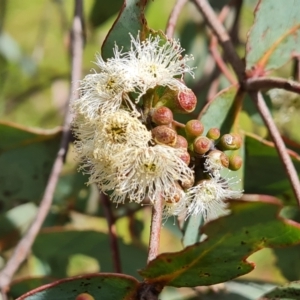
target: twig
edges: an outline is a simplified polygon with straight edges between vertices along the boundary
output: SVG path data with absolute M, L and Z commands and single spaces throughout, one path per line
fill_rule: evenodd
M 300 80 L 300 55 L 296 55 L 294 58 L 293 76 L 294 79 L 299 82 Z
M 223 49 L 226 58 L 231 64 L 239 80 L 239 81 L 243 81 L 244 77 L 244 66 L 241 60 L 237 54 L 232 43 L 229 35 L 225 28 L 219 20 L 215 13 L 207 1 L 208 0 L 193 0 L 193 1 L 214 33 L 217 37 Z
M 1 298 L 0 299 L 3 300 L 8 300 L 8 298 L 5 290 L 3 288 L 0 293 Z
M 260 77 L 256 78 L 250 78 L 245 81 L 243 86 L 246 90 L 251 91 L 264 90 L 268 90 L 274 88 L 278 88 L 283 89 L 300 94 L 300 83 L 294 81 L 281 78 L 273 77 L 265 78 L 267 77 Z
M 235 45 L 240 43 L 239 37 L 238 33 L 239 33 L 240 26 L 239 25 L 240 21 L 240 17 L 242 8 L 243 0 L 234 0 L 232 4 L 235 7 L 236 11 L 232 27 L 230 31 L 230 35 L 232 43 L 235 44 Z
M 173 8 L 168 20 L 166 28 L 166 34 L 168 38 L 172 38 L 173 37 L 175 28 L 179 15 L 187 1 L 188 0 L 177 0 Z
M 250 92 L 250 95 L 255 103 L 266 125 L 273 140 L 278 153 L 286 171 L 286 173 L 290 181 L 297 201 L 300 207 L 300 184 L 299 179 L 291 158 L 288 153 L 284 143 L 276 126 L 269 111 L 267 106 L 260 92 Z
M 26 258 L 30 251 L 32 245 L 46 217 L 51 206 L 53 196 L 64 161 L 64 160 L 68 147 L 70 135 L 70 123 L 72 117 L 68 109 L 65 117 L 62 134 L 62 137 L 59 150 L 52 168 L 44 194 L 39 207 L 36 218 L 24 236 L 17 245 L 12 255 L 5 266 L 0 273 L 0 287 L 3 292 L 9 285 L 13 276 L 21 264 Z M 75 12 L 72 30 L 73 37 L 72 42 L 72 73 L 71 78 L 72 82 L 71 91 L 70 102 L 73 98 L 78 96 L 72 92 L 78 90 L 78 86 L 81 75 L 82 50 L 83 46 L 82 31 L 82 0 L 75 0 Z
M 121 267 L 121 263 L 119 250 L 116 232 L 115 221 L 115 219 L 112 213 L 111 208 L 109 197 L 102 193 L 100 195 L 100 199 L 102 203 L 103 207 L 106 217 L 108 225 L 110 242 L 110 246 L 111 248 L 114 267 L 116 273 L 122 273 Z
M 159 250 L 160 239 L 160 235 L 162 220 L 162 201 L 164 200 L 160 196 L 154 204 L 152 210 L 152 215 L 151 222 L 150 235 L 149 246 L 148 259 L 147 261 L 148 263 L 154 259 L 155 259 L 158 254 Z
M 223 59 L 219 52 L 217 47 L 218 45 L 218 40 L 217 38 L 214 34 L 211 39 L 211 40 L 209 48 L 212 55 L 217 65 L 224 75 L 232 85 L 236 83 L 236 79 L 235 78 L 231 73 Z M 219 21 L 222 23 L 224 22 L 230 11 L 230 9 L 229 5 L 225 5 L 221 11 L 218 17 Z
M 217 39 L 215 36 L 213 36 L 209 47 L 211 54 L 220 70 L 230 83 L 230 84 L 234 84 L 236 83 L 236 79 L 235 78 L 231 73 L 223 59 L 218 50 L 217 47 L 218 44 Z

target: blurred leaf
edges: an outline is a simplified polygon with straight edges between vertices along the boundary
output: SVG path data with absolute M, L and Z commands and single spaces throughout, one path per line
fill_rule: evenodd
M 16 62 L 20 60 L 22 56 L 22 53 L 20 48 L 18 44 L 9 34 L 4 32 L 0 32 L 0 53 L 5 59 L 9 61 Z
M 87 208 L 87 203 L 90 192 L 90 188 L 86 184 L 88 180 L 88 175 L 85 175 L 80 172 L 75 171 L 72 173 L 65 174 L 60 177 L 54 196 L 53 204 L 62 205 L 68 205 L 69 208 L 74 209 L 78 211 L 85 212 Z
M 10 210 L 5 213 L 0 215 L 0 252 L 5 250 L 15 245 L 18 240 L 27 229 L 36 216 L 37 208 L 33 203 L 27 203 L 22 205 L 21 205 Z
M 276 265 L 278 266 L 282 274 L 288 281 L 292 281 L 300 279 L 300 245 L 297 245 L 283 249 L 277 248 L 279 249 L 274 249 L 274 253 L 277 257 Z M 299 223 L 300 223 L 300 214 L 299 207 L 293 207 L 284 207 L 280 215 L 285 218 L 291 219 Z
M 269 292 L 261 297 L 260 300 L 268 300 L 266 299 L 275 300 L 299 300 L 300 298 L 300 282 L 298 281 L 294 281 L 296 282 L 292 282 L 285 285 L 284 286 L 275 288 L 273 291 Z
M 300 242 L 300 226 L 277 217 L 279 206 L 277 202 L 248 202 L 232 201 L 230 206 L 232 213 L 230 216 L 223 217 L 209 223 L 203 227 L 203 231 L 208 237 L 205 241 L 186 248 L 182 251 L 175 253 L 165 253 L 160 255 L 148 264 L 146 268 L 139 273 L 149 282 L 179 287 L 190 287 L 208 285 L 224 282 L 250 272 L 255 266 L 245 259 L 251 254 L 265 247 L 273 247 L 286 246 Z
M 276 149 L 272 146 L 262 142 L 259 136 L 257 139 L 251 136 L 246 136 L 245 141 L 246 148 L 245 171 L 245 192 L 253 194 L 268 194 L 276 196 L 285 201 L 285 203 L 296 203 L 290 184 L 283 166 L 278 156 Z M 293 161 L 299 175 L 300 173 L 300 160 L 293 157 Z
M 300 41 L 299 37 L 300 31 L 300 21 L 299 17 L 300 13 L 300 7 L 295 0 L 278 1 L 270 0 L 260 0 L 255 10 L 255 18 L 253 26 L 249 32 L 246 48 L 246 69 L 249 76 L 262 76 L 268 71 L 279 68 L 287 62 L 297 53 L 299 53 L 300 45 Z
M 263 121 L 261 116 L 257 109 L 255 104 L 247 92 L 243 101 L 243 108 L 248 114 L 251 118 L 252 121 L 259 125 L 264 125 L 264 121 Z M 265 102 L 271 112 L 272 109 L 272 103 L 269 95 L 268 94 L 264 94 L 264 98 Z
M 115 22 L 109 32 L 102 46 L 102 55 L 103 59 L 107 59 L 113 56 L 113 49 L 116 42 L 119 47 L 123 47 L 124 51 L 129 50 L 130 46 L 130 38 L 129 33 L 136 37 L 140 31 L 140 36 L 145 36 L 147 29 L 146 21 L 144 15 L 144 11 L 147 1 L 148 0 L 124 0 L 124 3 L 120 12 Z
M 224 6 L 227 4 L 228 4 L 229 0 L 209 0 L 210 4 L 214 9 L 218 9 L 219 10 Z
M 32 248 L 33 254 L 50 267 L 51 272 L 47 275 L 60 278 L 68 276 L 66 272 L 71 256 L 78 254 L 82 254 L 96 259 L 99 263 L 101 272 L 113 272 L 112 252 L 110 248 L 109 237 L 108 235 L 100 232 L 89 230 L 82 231 L 68 230 L 56 227 L 55 229 L 48 229 L 39 234 Z M 138 269 L 145 265 L 147 254 L 145 249 L 131 245 L 124 244 L 122 240 L 118 238 L 118 242 L 122 265 L 122 271 L 127 274 L 136 276 L 138 275 L 137 270 Z
M 0 124 L 0 203 L 2 207 L 1 211 L 5 211 L 10 208 L 19 204 L 31 201 L 35 202 L 39 202 L 47 182 L 60 142 L 60 130 L 56 130 L 46 131 L 29 129 L 18 125 L 14 125 L 10 123 L 2 122 Z
M 74 278 L 65 279 L 43 286 L 20 297 L 16 300 L 74 300 L 76 296 L 82 293 L 87 293 L 93 296 L 95 300 L 112 299 L 118 300 L 119 299 L 130 300 L 135 299 L 136 291 L 138 287 L 138 281 L 131 276 L 118 274 L 99 274 L 88 275 Z
M 94 27 L 98 27 L 99 26 L 112 16 L 119 11 L 122 7 L 123 0 L 118 0 L 102 1 L 94 0 L 93 6 L 90 14 L 89 19 L 91 23 Z

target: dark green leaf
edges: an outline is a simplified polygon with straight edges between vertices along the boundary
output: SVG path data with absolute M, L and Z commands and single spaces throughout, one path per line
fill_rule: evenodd
M 299 19 L 300 9 L 299 1 L 295 0 L 276 1 L 272 0 L 260 0 L 255 11 L 255 21 L 248 37 L 246 48 L 246 70 L 249 76 L 261 76 L 270 70 L 279 68 L 291 59 L 294 53 L 299 52 L 300 44 L 300 17 Z
M 279 268 L 282 274 L 287 280 L 292 281 L 300 279 L 300 245 L 296 245 L 291 247 L 280 249 L 274 249 L 274 253 L 277 257 L 276 264 Z M 299 207 L 293 207 L 289 206 L 291 207 L 284 207 L 280 215 L 286 218 L 291 219 L 299 223 L 300 223 L 300 214 Z
M 130 46 L 130 39 L 129 32 L 136 38 L 139 31 L 141 36 L 145 36 L 146 26 L 146 21 L 144 15 L 144 11 L 147 1 L 148 0 L 124 0 L 123 6 L 115 22 L 109 32 L 102 46 L 102 56 L 105 60 L 113 56 L 113 49 L 116 42 L 119 47 L 123 47 L 124 51 L 129 50 Z
M 98 27 L 99 26 L 116 13 L 121 9 L 123 1 L 122 0 L 118 0 L 102 1 L 95 0 L 92 8 L 90 14 L 89 19 L 91 23 L 94 27 Z
M 27 204 L 20 205 L 0 215 L 0 252 L 8 249 L 16 244 L 18 240 L 27 229 L 34 219 L 35 219 L 37 210 L 36 206 L 32 203 L 25 203 Z
M 230 216 L 223 217 L 209 223 L 203 227 L 203 231 L 208 237 L 205 241 L 186 248 L 182 251 L 175 253 L 165 253 L 160 255 L 149 264 L 140 274 L 145 277 L 148 282 L 162 284 L 179 287 L 188 287 L 208 285 L 224 282 L 250 272 L 254 267 L 252 263 L 246 261 L 246 258 L 255 252 L 265 247 L 273 247 L 286 246 L 300 242 L 300 225 L 286 221 L 278 217 L 279 206 L 277 202 L 245 202 L 233 201 L 230 206 L 232 212 Z
M 55 280 L 46 277 L 43 277 L 39 278 L 28 278 L 19 280 L 15 280 L 17 281 L 11 283 L 9 292 L 9 296 L 15 299 L 28 292 L 29 291 L 54 281 Z
M 49 277 L 50 276 L 62 278 L 67 276 L 66 270 L 71 256 L 77 254 L 81 254 L 92 257 L 98 261 L 102 272 L 113 272 L 112 252 L 110 248 L 109 238 L 107 234 L 95 231 L 84 231 L 66 230 L 62 228 L 56 228 L 54 229 L 47 229 L 40 234 L 38 236 L 33 246 L 33 254 L 41 260 L 49 265 L 50 269 Z M 145 250 L 133 245 L 125 245 L 122 240 L 118 239 L 119 248 L 120 252 L 123 272 L 130 275 L 137 276 L 137 269 L 139 269 L 145 264 L 147 255 Z
M 130 300 L 136 299 L 136 291 L 138 287 L 138 281 L 134 278 L 127 275 L 102 273 L 96 274 L 83 276 L 73 278 L 65 279 L 43 286 L 20 297 L 16 300 L 74 300 L 80 293 L 87 293 L 94 297 L 95 300 L 112 299 L 119 300 L 117 299 Z
M 12 207 L 22 203 L 31 201 L 36 202 L 40 200 L 48 179 L 60 142 L 60 130 L 54 130 L 50 131 L 34 130 L 29 129 L 3 122 L 0 125 L 0 197 L 1 211 L 4 211 Z
M 264 142 L 251 136 L 246 136 L 245 141 L 246 150 L 245 169 L 245 192 L 253 194 L 268 194 L 276 196 L 288 203 L 295 203 L 295 199 L 288 179 L 283 166 L 274 147 Z M 294 157 L 293 161 L 299 175 L 300 173 L 300 161 Z
M 273 291 L 269 292 L 259 299 L 264 300 L 268 300 L 266 299 L 275 300 L 300 300 L 300 282 L 298 281 L 294 281 L 296 282 L 292 282 L 285 285 L 284 286 L 275 288 Z

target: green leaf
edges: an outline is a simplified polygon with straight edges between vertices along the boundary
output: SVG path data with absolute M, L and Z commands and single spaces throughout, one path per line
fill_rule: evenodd
M 276 299 L 277 300 L 299 300 L 300 298 L 300 282 L 298 281 L 294 281 L 296 282 L 291 282 L 281 287 L 278 287 L 273 290 L 274 291 L 269 292 L 261 297 L 260 299 L 265 300 L 269 299 L 272 300 Z
M 100 266 L 101 272 L 113 272 L 112 252 L 110 248 L 109 238 L 108 235 L 100 232 L 89 230 L 82 231 L 68 230 L 57 227 L 53 229 L 45 229 L 36 239 L 32 248 L 33 254 L 45 263 L 49 265 L 50 269 L 49 275 L 60 278 L 67 276 L 67 269 L 71 256 L 78 254 L 89 256 L 97 260 Z M 120 238 L 118 241 L 119 249 L 123 272 L 130 275 L 137 276 L 137 269 L 144 265 L 147 258 L 146 248 L 144 249 L 130 245 L 125 244 Z
M 93 6 L 90 13 L 89 20 L 91 24 L 95 27 L 99 26 L 116 13 L 119 11 L 122 6 L 123 1 L 122 0 L 118 0 L 102 1 L 94 0 Z
M 31 201 L 35 202 L 39 202 L 47 182 L 60 142 L 60 130 L 34 130 L 4 122 L 0 122 L 0 203 L 3 211 L 22 203 Z
M 200 115 L 199 120 L 203 123 L 204 127 L 204 135 L 210 128 L 215 127 L 220 128 L 222 134 L 227 133 L 231 130 L 234 120 L 236 116 L 236 107 L 234 106 L 234 102 L 237 92 L 237 86 L 232 86 L 219 92 L 212 101 L 205 106 Z
M 33 290 L 18 298 L 17 300 L 74 300 L 80 293 L 87 293 L 94 297 L 95 300 L 112 299 L 117 299 L 130 300 L 135 299 L 136 292 L 139 282 L 134 278 L 127 275 L 123 275 L 103 273 L 104 274 L 98 273 L 100 274 L 95 274 L 65 279 L 43 286 L 35 290 Z
M 209 237 L 204 241 L 188 247 L 181 251 L 176 253 L 165 253 L 160 255 L 148 264 L 146 268 L 139 273 L 150 283 L 155 283 L 179 287 L 192 287 L 197 286 L 210 285 L 230 280 L 247 273 L 254 269 L 254 265 L 245 259 L 251 254 L 265 247 L 273 247 L 286 246 L 300 242 L 300 225 L 286 221 L 278 217 L 278 211 L 280 207 L 277 202 L 252 202 L 232 201 L 231 206 L 232 212 L 230 216 L 223 217 L 209 223 L 203 227 L 203 233 Z
M 255 18 L 253 26 L 249 34 L 246 47 L 246 71 L 249 76 L 262 76 L 268 71 L 279 68 L 291 59 L 294 53 L 298 53 L 300 46 L 300 40 L 299 36 L 300 32 L 300 8 L 299 1 L 295 0 L 276 1 L 272 0 L 260 0 L 255 11 Z
M 258 137 L 256 138 L 252 136 L 246 136 L 245 141 L 246 150 L 245 169 L 245 192 L 253 194 L 267 194 L 276 196 L 285 201 L 285 203 L 296 203 L 290 184 L 281 161 L 278 157 L 277 151 L 272 144 L 264 142 Z M 300 175 L 300 158 L 293 156 L 293 161 L 299 175 Z
M 280 270 L 282 274 L 288 281 L 292 281 L 300 279 L 300 245 L 296 245 L 291 247 L 280 249 L 274 249 L 274 253 L 277 257 L 276 264 Z M 299 207 L 293 207 L 289 206 L 284 208 L 281 213 L 281 216 L 286 218 L 291 219 L 299 223 L 300 223 L 300 214 Z
M 129 33 L 136 37 L 140 31 L 140 36 L 144 36 L 147 30 L 146 22 L 144 14 L 144 10 L 147 2 L 147 0 L 124 0 L 124 3 L 120 12 L 115 22 L 109 32 L 102 46 L 102 55 L 103 59 L 107 59 L 113 56 L 113 49 L 116 42 L 119 47 L 123 47 L 123 50 L 126 51 L 130 49 L 130 38 Z
M 37 207 L 32 203 L 25 203 L 27 204 L 20 205 L 10 210 L 5 213 L 0 215 L 0 252 L 1 252 L 15 245 L 18 241 L 18 240 L 27 229 L 32 222 L 36 218 Z

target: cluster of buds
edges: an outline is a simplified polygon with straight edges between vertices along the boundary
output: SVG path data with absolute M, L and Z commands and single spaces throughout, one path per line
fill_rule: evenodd
M 237 158 L 228 159 L 223 151 L 237 149 L 241 143 L 237 135 L 224 135 L 219 139 L 220 133 L 217 129 L 211 128 L 206 136 L 202 136 L 204 128 L 199 120 L 192 120 L 187 123 L 183 134 L 179 135 L 172 113 L 188 113 L 194 110 L 198 99 L 182 80 L 182 76 L 187 73 L 193 76 L 192 68 L 186 63 L 193 58 L 182 54 L 183 50 L 178 41 L 151 35 L 143 41 L 130 35 L 131 39 L 130 51 L 125 52 L 115 46 L 114 57 L 105 61 L 99 56 L 97 62 L 100 72 L 88 75 L 81 81 L 80 97 L 71 105 L 74 113 L 73 130 L 76 138 L 75 149 L 82 164 L 80 168 L 91 175 L 88 183 L 96 183 L 100 190 L 109 195 L 112 201 L 118 204 L 126 201 L 140 203 L 146 200 L 153 204 L 159 199 L 163 199 L 164 207 L 164 217 L 186 213 L 187 216 L 200 213 L 208 220 L 226 207 L 224 199 L 241 197 L 241 192 L 231 190 L 228 181 L 219 174 L 222 168 L 238 169 Z M 200 173 L 205 174 L 200 181 L 198 171 L 200 164 L 202 169 Z

